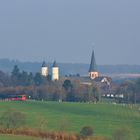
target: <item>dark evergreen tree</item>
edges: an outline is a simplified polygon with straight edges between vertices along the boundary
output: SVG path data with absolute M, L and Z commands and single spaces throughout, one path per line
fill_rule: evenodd
M 24 71 L 23 70 L 21 74 L 20 72 L 19 79 L 19 84 L 23 86 L 25 86 L 29 85 L 28 80 L 28 73 Z
M 63 84 L 63 88 L 68 92 L 69 90 L 70 92 L 72 88 L 72 84 L 70 80 L 65 80 Z
M 15 65 L 12 71 L 12 76 L 17 76 L 18 77 L 20 73 L 20 71 L 17 65 Z
M 34 79 L 33 74 L 31 71 L 28 76 L 28 84 L 31 85 L 34 83 Z
M 48 74 L 47 78 L 47 82 L 48 80 L 50 83 L 52 76 L 53 75 Z
M 34 80 L 35 85 L 39 86 L 40 85 L 43 83 L 43 80 L 41 75 L 38 71 L 35 75 Z
M 20 71 L 17 65 L 15 65 L 12 71 L 11 76 L 12 82 L 14 86 L 18 85 L 19 83 L 20 75 Z
M 7 74 L 1 71 L 0 72 L 0 87 L 6 87 L 11 85 L 11 77 Z
M 73 86 L 70 80 L 65 80 L 63 84 L 63 88 L 65 89 L 66 93 L 66 100 L 69 101 L 75 101 L 75 97 L 73 89 Z

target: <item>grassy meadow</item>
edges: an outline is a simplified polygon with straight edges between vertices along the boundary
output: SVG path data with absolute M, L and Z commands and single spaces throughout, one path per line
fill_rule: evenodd
M 69 103 L 47 102 L 43 102 L 31 101 L 23 102 L 1 101 L 0 104 L 0 115 L 1 115 L 6 111 L 9 109 L 15 109 L 20 112 L 24 113 L 26 116 L 26 126 L 29 127 L 36 128 L 40 128 L 59 131 L 62 130 L 68 132 L 74 132 L 79 133 L 82 127 L 87 125 L 92 127 L 94 130 L 94 135 L 97 136 L 104 136 L 111 137 L 112 134 L 116 129 L 124 127 L 128 129 L 129 130 L 133 140 L 138 140 L 139 137 L 140 139 L 140 112 L 139 110 L 140 106 L 123 105 L 111 104 L 102 104 L 74 103 Z M 0 139 L 1 140 L 2 135 L 1 134 Z M 6 136 L 3 136 L 3 140 L 4 138 Z

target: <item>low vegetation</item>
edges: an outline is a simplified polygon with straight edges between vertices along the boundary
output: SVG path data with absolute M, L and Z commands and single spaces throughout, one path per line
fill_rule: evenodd
M 37 138 L 28 136 L 14 135 L 6 135 L 8 134 L 4 135 L 6 134 L 1 134 L 0 136 L 0 140 L 42 140 L 42 138 Z
M 0 126 L 4 128 L 17 128 L 22 126 L 22 128 L 25 124 L 25 115 L 22 113 L 12 109 L 10 109 L 8 110 L 2 114 L 2 116 L 0 118 Z
M 113 140 L 131 140 L 130 130 L 129 132 L 128 128 L 120 128 L 116 130 L 113 134 Z
M 25 115 L 26 123 L 27 124 L 23 127 L 25 128 L 35 132 L 45 131 L 45 136 L 47 131 L 48 132 L 53 132 L 53 134 L 58 134 L 56 135 L 63 134 L 69 137 L 69 134 L 75 136 L 79 136 L 84 135 L 84 138 L 94 138 L 95 140 L 95 137 L 102 139 L 102 137 L 111 138 L 109 139 L 116 140 L 122 140 L 117 137 L 120 135 L 125 138 L 128 135 L 131 140 L 137 140 L 140 136 L 139 132 L 140 124 L 140 115 L 139 110 L 138 110 L 140 106 L 130 106 L 126 105 L 108 104 L 98 104 L 76 103 L 72 103 L 44 102 L 31 101 L 23 102 L 10 102 L 2 101 L 0 104 L 1 109 L 0 112 L 0 116 L 1 116 L 10 109 L 14 110 L 16 112 L 20 112 L 20 113 Z M 17 129 L 17 127 L 13 129 L 8 127 L 9 132 L 12 129 L 12 132 Z M 24 129 L 19 127 L 21 127 L 22 126 L 18 126 L 18 130 Z M 59 129 L 62 125 L 63 129 Z M 2 130 L 5 129 L 4 127 Z M 123 129 L 126 128 L 128 129 Z M 15 110 L 16 107 L 16 111 Z
M 80 132 L 80 135 L 85 138 L 93 135 L 93 128 L 89 126 L 86 126 L 82 128 Z

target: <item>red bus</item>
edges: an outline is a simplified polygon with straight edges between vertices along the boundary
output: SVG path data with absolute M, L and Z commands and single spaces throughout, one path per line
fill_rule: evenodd
M 15 101 L 26 101 L 27 97 L 26 99 L 26 95 L 10 95 L 9 97 L 4 100 Z

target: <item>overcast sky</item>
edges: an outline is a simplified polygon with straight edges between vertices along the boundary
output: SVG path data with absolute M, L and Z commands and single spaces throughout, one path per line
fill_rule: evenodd
M 48 63 L 55 59 L 59 62 L 85 63 L 89 63 L 93 46 L 94 46 L 97 64 L 140 64 L 140 0 L 0 0 L 0 58 L 18 59 L 22 61 L 41 61 L 45 59 Z

